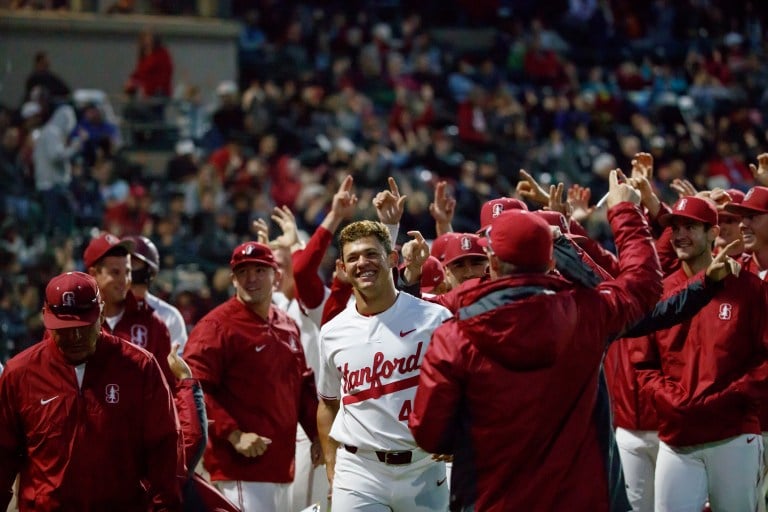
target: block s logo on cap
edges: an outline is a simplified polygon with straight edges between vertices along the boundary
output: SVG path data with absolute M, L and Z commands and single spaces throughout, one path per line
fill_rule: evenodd
M 67 307 L 72 307 L 76 305 L 75 294 L 71 291 L 67 291 L 62 293 L 61 300 L 61 305 Z
M 746 194 L 743 201 L 748 201 L 753 195 L 755 189 L 753 188 L 751 188 Z
M 728 303 L 724 303 L 720 305 L 719 311 L 718 318 L 722 320 L 730 320 L 732 313 L 732 305 Z
M 464 238 L 463 236 L 460 242 L 461 249 L 465 251 L 469 251 L 472 247 L 472 243 L 470 239 L 470 238 L 465 236 Z
M 248 244 L 243 250 L 243 254 L 247 255 L 251 255 L 254 251 L 255 250 L 255 246 L 251 244 Z
M 111 245 L 115 245 L 119 243 L 120 243 L 120 239 L 115 236 L 111 234 L 107 233 L 105 236 L 105 240 Z
M 687 199 L 684 198 L 679 201 L 677 206 L 677 210 L 681 211 L 686 209 L 687 201 L 688 203 Z
M 493 205 L 492 213 L 492 217 L 495 218 L 499 216 L 504 211 L 504 207 L 502 203 L 497 203 Z

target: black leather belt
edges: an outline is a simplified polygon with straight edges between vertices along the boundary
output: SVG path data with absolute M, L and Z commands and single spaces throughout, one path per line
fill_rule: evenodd
M 401 465 L 410 464 L 412 461 L 412 451 L 374 451 L 379 461 L 391 465 Z M 354 454 L 358 452 L 358 448 L 353 446 L 343 445 L 346 451 Z

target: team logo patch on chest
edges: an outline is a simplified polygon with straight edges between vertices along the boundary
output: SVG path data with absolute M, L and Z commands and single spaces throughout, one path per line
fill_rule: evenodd
M 732 305 L 728 303 L 721 304 L 719 309 L 718 318 L 722 320 L 730 320 L 732 315 Z
M 139 324 L 132 325 L 130 330 L 131 340 L 132 343 L 143 348 L 147 347 L 148 341 L 148 331 L 146 326 Z
M 105 399 L 106 403 L 113 404 L 117 404 L 120 399 L 119 390 L 119 386 L 116 384 L 108 384 L 105 389 Z

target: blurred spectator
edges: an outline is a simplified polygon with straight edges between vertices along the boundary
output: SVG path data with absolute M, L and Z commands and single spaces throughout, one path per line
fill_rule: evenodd
M 93 165 L 96 159 L 97 148 L 99 148 L 108 156 L 110 156 L 119 150 L 122 145 L 122 138 L 118 126 L 106 119 L 100 106 L 95 104 L 88 104 L 83 109 L 80 121 L 76 129 L 76 132 L 84 131 L 88 136 L 82 148 L 82 154 L 84 161 L 87 166 Z
M 73 198 L 69 188 L 72 178 L 72 166 L 70 161 L 81 149 L 87 134 L 81 132 L 70 140 L 69 135 L 75 127 L 77 122 L 74 110 L 70 105 L 62 105 L 56 109 L 51 118 L 43 127 L 35 143 L 33 156 L 34 160 L 35 186 L 41 197 L 45 215 L 45 232 L 49 234 L 68 236 L 72 233 L 74 218 L 74 209 Z
M 50 59 L 45 51 L 40 51 L 35 54 L 33 71 L 29 75 L 25 83 L 25 92 L 24 101 L 29 101 L 32 97 L 32 90 L 38 87 L 42 89 L 52 99 L 59 101 L 67 99 L 71 91 L 70 87 L 56 74 L 50 70 Z
M 147 30 L 139 34 L 137 63 L 134 69 L 125 85 L 125 91 L 130 94 L 140 93 L 145 98 L 170 98 L 172 90 L 171 86 L 173 71 L 173 62 L 170 54 L 163 44 L 158 34 Z

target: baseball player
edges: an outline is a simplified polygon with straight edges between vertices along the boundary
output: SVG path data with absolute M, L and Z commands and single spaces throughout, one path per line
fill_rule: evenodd
M 449 287 L 454 288 L 468 280 L 481 277 L 485 274 L 487 266 L 487 259 L 483 250 L 478 243 L 479 235 L 467 233 L 456 233 L 446 238 L 443 251 L 443 265 L 445 272 L 445 278 Z
M 102 330 L 104 307 L 96 281 L 89 274 L 70 272 L 53 278 L 46 287 L 43 315 L 46 333 L 43 340 L 10 360 L 0 379 L 0 510 L 6 510 L 15 478 L 20 475 L 19 509 L 23 511 L 42 510 L 116 510 L 130 512 L 145 512 L 149 510 L 181 511 L 177 472 L 178 425 L 170 390 L 155 359 L 149 353 Z
M 287 314 L 272 303 L 273 289 L 279 276 L 278 266 L 270 247 L 256 242 L 247 242 L 235 248 L 230 259 L 235 296 L 206 315 L 191 332 L 184 354 L 193 373 L 202 383 L 211 422 L 204 464 L 212 479 L 230 501 L 238 505 L 245 512 L 282 512 L 290 509 L 289 483 L 293 480 L 297 422 L 301 422 L 302 427 L 314 444 L 315 462 L 320 459 L 316 422 L 317 396 L 313 372 L 307 367 L 297 325 Z
M 348 225 L 340 234 L 342 268 L 353 288 L 355 301 L 321 328 L 321 362 L 318 392 L 321 398 L 317 419 L 332 495 L 333 510 L 444 511 L 449 503 L 444 464 L 416 446 L 407 426 L 422 357 L 426 352 L 433 330 L 451 316 L 445 309 L 396 290 L 391 270 L 399 263 L 388 232 L 380 222 L 361 221 Z M 427 256 L 426 242 L 410 241 L 403 250 L 418 248 L 418 254 L 408 264 L 421 265 Z
M 761 472 L 763 442 L 758 415 L 758 399 L 765 394 L 764 383 L 768 374 L 768 330 L 765 312 L 768 307 L 768 289 L 748 272 L 726 278 L 712 300 L 691 319 L 651 335 L 649 352 L 635 364 L 641 372 L 639 380 L 644 391 L 651 396 L 658 414 L 660 443 L 655 476 L 655 511 L 701 510 L 708 498 L 713 510 L 755 510 L 758 502 L 757 482 Z M 660 217 L 661 224 L 672 227 L 672 245 L 681 263 L 680 268 L 664 280 L 665 296 L 684 286 L 712 262 L 712 249 L 717 233 L 717 210 L 710 201 L 696 197 L 683 197 L 672 207 L 672 213 Z
M 609 217 L 620 250 L 622 274 L 593 288 L 579 287 L 549 273 L 553 263 L 554 248 L 550 227 L 542 218 L 522 210 L 505 211 L 493 221 L 486 240 L 491 277 L 472 288 L 463 286 L 456 317 L 437 329 L 425 357 L 409 425 L 418 444 L 428 451 L 454 454 L 450 510 L 625 510 L 626 496 L 615 494 L 610 481 L 609 425 L 596 414 L 599 368 L 607 341 L 649 310 L 661 292 L 658 261 L 650 240 L 650 231 L 637 205 L 639 197 L 628 185 L 619 185 L 616 171 L 612 172 Z
M 167 327 L 146 303 L 137 300 L 130 289 L 131 276 L 130 255 L 132 244 L 129 240 L 122 241 L 110 233 L 105 232 L 90 241 L 84 253 L 83 260 L 88 273 L 96 279 L 105 304 L 105 313 L 104 327 L 107 331 L 149 351 L 156 357 L 170 386 L 174 388 L 175 378 L 170 369 L 167 358 L 171 348 L 170 337 Z
M 173 344 L 178 344 L 180 354 L 187 340 L 187 333 L 185 321 L 179 310 L 172 305 L 149 292 L 150 285 L 158 273 L 160 260 L 159 253 L 155 245 L 149 238 L 142 236 L 130 236 L 123 239 L 132 243 L 131 258 L 131 290 L 137 299 L 143 301 L 153 309 L 155 313 L 167 326 Z

